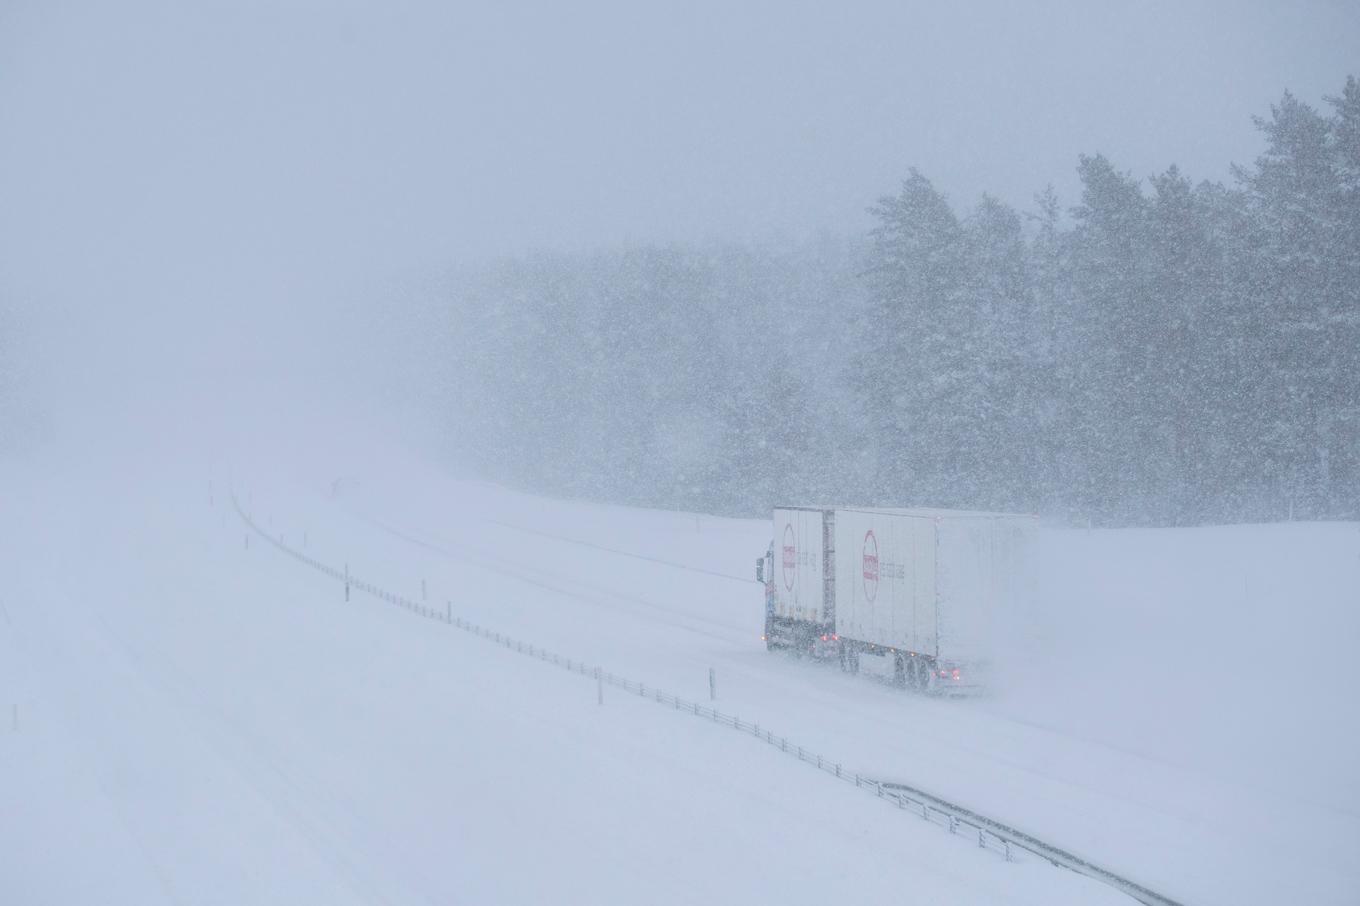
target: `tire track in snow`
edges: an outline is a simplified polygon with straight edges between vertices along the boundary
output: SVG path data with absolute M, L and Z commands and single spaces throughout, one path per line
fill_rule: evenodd
M 639 606 L 666 615 L 662 622 L 699 635 L 725 642 L 747 638 L 748 627 L 698 617 L 648 600 L 575 580 L 543 570 L 529 570 L 466 544 L 454 545 L 467 553 L 444 547 L 409 533 L 362 512 L 350 509 L 349 513 L 373 526 L 404 541 L 473 567 L 482 569 L 590 604 L 632 613 Z M 734 634 L 721 634 L 695 627 L 696 622 L 727 630 Z M 576 585 L 586 591 L 573 590 L 568 585 Z
M 495 519 L 482 519 L 483 522 L 508 528 L 517 531 L 605 552 L 688 571 L 745 583 L 757 583 L 755 579 L 738 576 L 641 554 L 609 547 L 586 541 L 526 527 Z

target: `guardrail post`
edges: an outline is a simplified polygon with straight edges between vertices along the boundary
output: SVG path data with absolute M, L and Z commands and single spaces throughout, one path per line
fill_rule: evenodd
M 344 567 L 345 601 L 350 602 L 350 580 L 348 563 L 346 562 Z
M 709 680 L 710 700 L 716 700 L 716 676 L 714 667 L 709 667 Z
M 601 668 L 597 667 L 595 670 L 595 677 L 597 681 L 597 703 L 602 706 L 604 702 L 603 695 L 603 681 Z

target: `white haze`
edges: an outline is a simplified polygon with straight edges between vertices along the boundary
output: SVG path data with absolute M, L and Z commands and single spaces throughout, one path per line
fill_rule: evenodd
M 52 416 L 79 404 L 121 397 L 125 378 L 144 393 L 194 382 L 213 395 L 241 386 L 249 369 L 329 394 L 336 376 L 360 365 L 352 344 L 374 321 L 350 317 L 362 303 L 384 320 L 401 317 L 400 286 L 454 263 L 535 248 L 611 247 L 624 242 L 859 231 L 868 223 L 864 209 L 917 165 L 961 204 L 987 190 L 1021 207 L 1050 182 L 1073 202 L 1076 153 L 1103 151 L 1138 175 L 1176 163 L 1195 178 L 1224 178 L 1230 161 L 1249 162 L 1261 148 L 1250 119 L 1285 88 L 1314 103 L 1343 82 L 1360 34 L 1360 9 L 1351 4 L 1046 4 L 1041 11 L 1012 4 L 680 4 L 198 3 L 55 4 L 12 0 L 0 7 L 0 302 L 5 330 L 26 338 L 0 347 L 26 411 Z

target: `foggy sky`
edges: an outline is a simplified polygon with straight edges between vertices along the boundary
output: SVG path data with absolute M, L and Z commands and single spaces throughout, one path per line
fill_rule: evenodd
M 363 293 L 387 278 L 453 262 L 541 247 L 576 248 L 673 239 L 745 238 L 861 229 L 867 207 L 916 165 L 962 205 L 987 190 L 1020 207 L 1049 182 L 1073 205 L 1077 154 L 1100 151 L 1141 177 L 1176 162 L 1194 178 L 1226 178 L 1230 161 L 1249 162 L 1262 147 L 1250 120 L 1287 88 L 1313 104 L 1338 90 L 1360 56 L 1360 3 L 1051 3 L 1038 13 L 1021 4 L 792 3 L 552 4 L 185 2 L 68 3 L 6 0 L 0 10 L 0 299 L 42 320 L 54 355 L 68 329 L 126 368 L 148 359 L 111 351 L 113 335 L 134 345 L 155 333 L 157 352 L 201 348 L 205 337 L 229 336 L 290 351 L 309 319 L 307 302 Z

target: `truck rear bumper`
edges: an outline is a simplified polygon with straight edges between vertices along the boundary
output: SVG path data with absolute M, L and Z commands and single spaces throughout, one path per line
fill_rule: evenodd
M 767 617 L 764 637 L 769 648 L 785 648 L 818 658 L 830 658 L 839 656 L 839 644 L 835 639 L 832 627 L 800 621 L 774 617 Z

